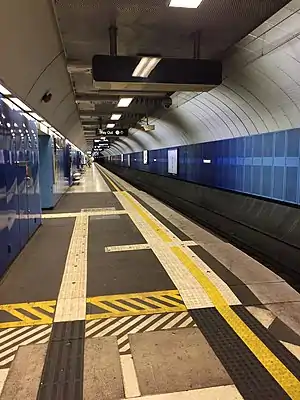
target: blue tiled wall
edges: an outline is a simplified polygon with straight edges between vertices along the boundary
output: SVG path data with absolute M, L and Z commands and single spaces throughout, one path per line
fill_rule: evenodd
M 11 110 L 5 102 L 0 99 L 0 276 L 3 275 L 9 264 L 16 256 L 40 224 L 41 222 L 41 213 L 39 179 L 38 180 L 39 170 L 38 137 L 37 129 L 35 123 L 27 120 L 21 112 L 15 110 Z
M 300 205 L 300 128 L 289 130 L 262 134 L 178 147 L 178 175 L 173 179 L 180 179 L 200 184 L 244 193 Z M 143 152 L 134 153 L 130 154 L 131 162 L 131 168 L 137 169 L 157 174 L 168 176 L 168 149 L 149 150 L 149 164 L 143 165 Z M 127 157 L 125 154 L 123 163 L 120 156 L 113 156 L 112 162 L 128 167 Z M 203 160 L 212 160 L 208 165 Z

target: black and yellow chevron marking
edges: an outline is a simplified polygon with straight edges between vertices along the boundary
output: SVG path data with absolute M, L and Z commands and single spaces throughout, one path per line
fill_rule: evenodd
M 54 317 L 56 301 L 35 302 L 0 305 L 0 321 L 5 321 L 0 323 L 0 329 L 7 328 L 15 328 L 25 326 L 44 325 L 51 324 Z
M 177 290 L 170 290 L 166 291 L 160 291 L 143 293 L 125 294 L 106 296 L 92 297 L 87 299 L 88 307 L 88 312 L 86 318 L 88 320 L 137 315 L 158 314 L 156 313 L 182 312 L 187 310 L 179 293 Z

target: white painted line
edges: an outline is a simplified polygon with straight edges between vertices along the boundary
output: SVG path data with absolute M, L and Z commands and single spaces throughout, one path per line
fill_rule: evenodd
M 87 213 L 80 213 L 76 218 L 72 235 L 70 242 L 65 268 L 57 301 L 54 322 L 84 320 L 86 315 L 86 294 L 87 272 L 87 254 L 88 232 L 88 227 L 89 217 Z
M 105 247 L 105 252 L 120 252 L 127 251 L 144 250 L 151 249 L 151 248 L 150 244 L 133 244 L 133 245 L 113 246 L 111 246 Z M 184 241 L 179 245 L 182 247 L 196 246 L 198 244 L 193 241 Z M 169 247 L 174 246 L 174 243 L 170 243 L 172 244 L 165 244 L 169 246 Z
M 48 341 L 51 332 L 52 326 L 47 329 L 42 331 L 43 332 L 37 332 L 40 330 L 45 328 L 45 326 L 39 326 L 39 329 L 34 329 L 35 335 L 16 345 L 1 353 L 1 358 L 2 358 L 16 352 L 20 346 L 24 346 L 32 343 L 38 341 L 38 339 L 43 337 L 48 334 Z M 0 366 L 5 365 L 9 362 L 13 360 L 15 356 L 15 354 L 14 354 L 8 358 L 4 359 L 0 362 Z
M 192 246 L 196 246 L 199 245 L 195 242 L 196 241 L 190 240 L 186 241 L 184 241 L 183 240 L 182 245 L 186 247 Z
M 132 357 L 131 355 L 122 355 L 120 356 L 121 362 L 121 366 L 123 378 L 124 387 L 125 391 L 125 397 L 128 398 L 135 398 L 140 396 L 141 395 L 139 387 L 136 373 Z
M 127 330 L 133 325 L 137 323 L 138 321 L 144 317 L 144 315 L 141 315 L 136 318 L 133 318 L 131 322 L 126 323 L 126 325 L 114 332 L 113 333 L 114 336 L 118 336 L 122 334 L 122 332 L 126 331 Z M 103 331 L 100 332 L 93 337 L 102 337 L 108 335 L 110 331 L 112 331 L 116 328 L 115 324 L 114 326 L 110 326 Z M 123 323 L 131 319 L 132 317 L 133 316 L 129 316 L 127 317 L 123 317 L 121 321 L 120 319 L 117 323 L 117 325 L 121 325 L 121 323 Z
M 279 341 L 297 358 L 300 362 L 300 346 L 290 343 L 283 341 Z
M 151 248 L 149 244 L 136 244 L 132 245 L 114 246 L 105 247 L 105 252 L 120 252 L 127 251 L 142 250 L 151 249 Z
M 180 392 L 163 394 L 144 396 L 139 397 L 142 400 L 226 400 L 243 400 L 243 398 L 240 394 L 237 389 L 234 385 L 230 385 L 226 386 L 222 386 L 191 390 Z
M 42 217 L 44 219 L 48 219 L 69 218 L 75 218 L 79 216 L 83 213 L 88 216 L 100 216 L 119 215 L 123 215 L 128 213 L 124 210 L 106 209 L 101 210 L 101 209 L 95 210 L 97 209 L 90 209 L 90 211 L 86 211 L 86 210 L 79 212 L 63 213 L 43 214 Z
M 6 342 L 6 341 L 10 340 L 16 336 L 20 335 L 22 332 L 27 331 L 32 329 L 32 326 L 24 326 L 26 327 L 18 328 L 10 328 L 6 330 L 3 331 L 8 334 L 6 335 L 1 335 L 3 336 L 0 340 L 0 346 L 2 342 Z M 11 334 L 9 330 L 10 329 L 14 329 L 14 330 Z M 3 333 L 2 331 L 1 333 Z
M 6 379 L 9 371 L 8 367 L 7 369 L 0 369 L 0 395 L 1 395 Z

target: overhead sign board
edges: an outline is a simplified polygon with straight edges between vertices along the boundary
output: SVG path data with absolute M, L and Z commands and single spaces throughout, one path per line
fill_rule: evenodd
M 149 75 L 132 75 L 138 65 L 144 62 L 148 62 L 147 68 L 151 67 L 149 58 L 141 56 L 125 56 L 95 55 L 92 61 L 92 71 L 94 82 L 94 87 L 103 90 L 150 91 L 176 92 L 177 91 L 207 91 L 222 83 L 222 62 L 217 60 L 213 60 L 186 58 L 182 59 L 174 58 L 162 58 Z
M 100 130 L 99 128 L 99 134 L 102 136 L 109 137 L 113 137 L 128 136 L 128 129 L 124 129 L 112 128 L 110 129 L 106 129 Z
M 93 144 L 96 145 L 103 143 L 109 143 L 109 139 L 106 137 L 101 137 L 103 138 L 95 139 L 93 140 Z

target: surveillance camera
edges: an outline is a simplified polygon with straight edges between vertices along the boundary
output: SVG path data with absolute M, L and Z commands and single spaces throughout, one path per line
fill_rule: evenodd
M 52 93 L 47 91 L 42 97 L 41 101 L 42 99 L 42 103 L 43 102 L 47 103 L 51 101 L 52 97 Z
M 167 97 L 162 100 L 162 105 L 165 109 L 169 109 L 172 105 L 172 99 L 169 97 Z

